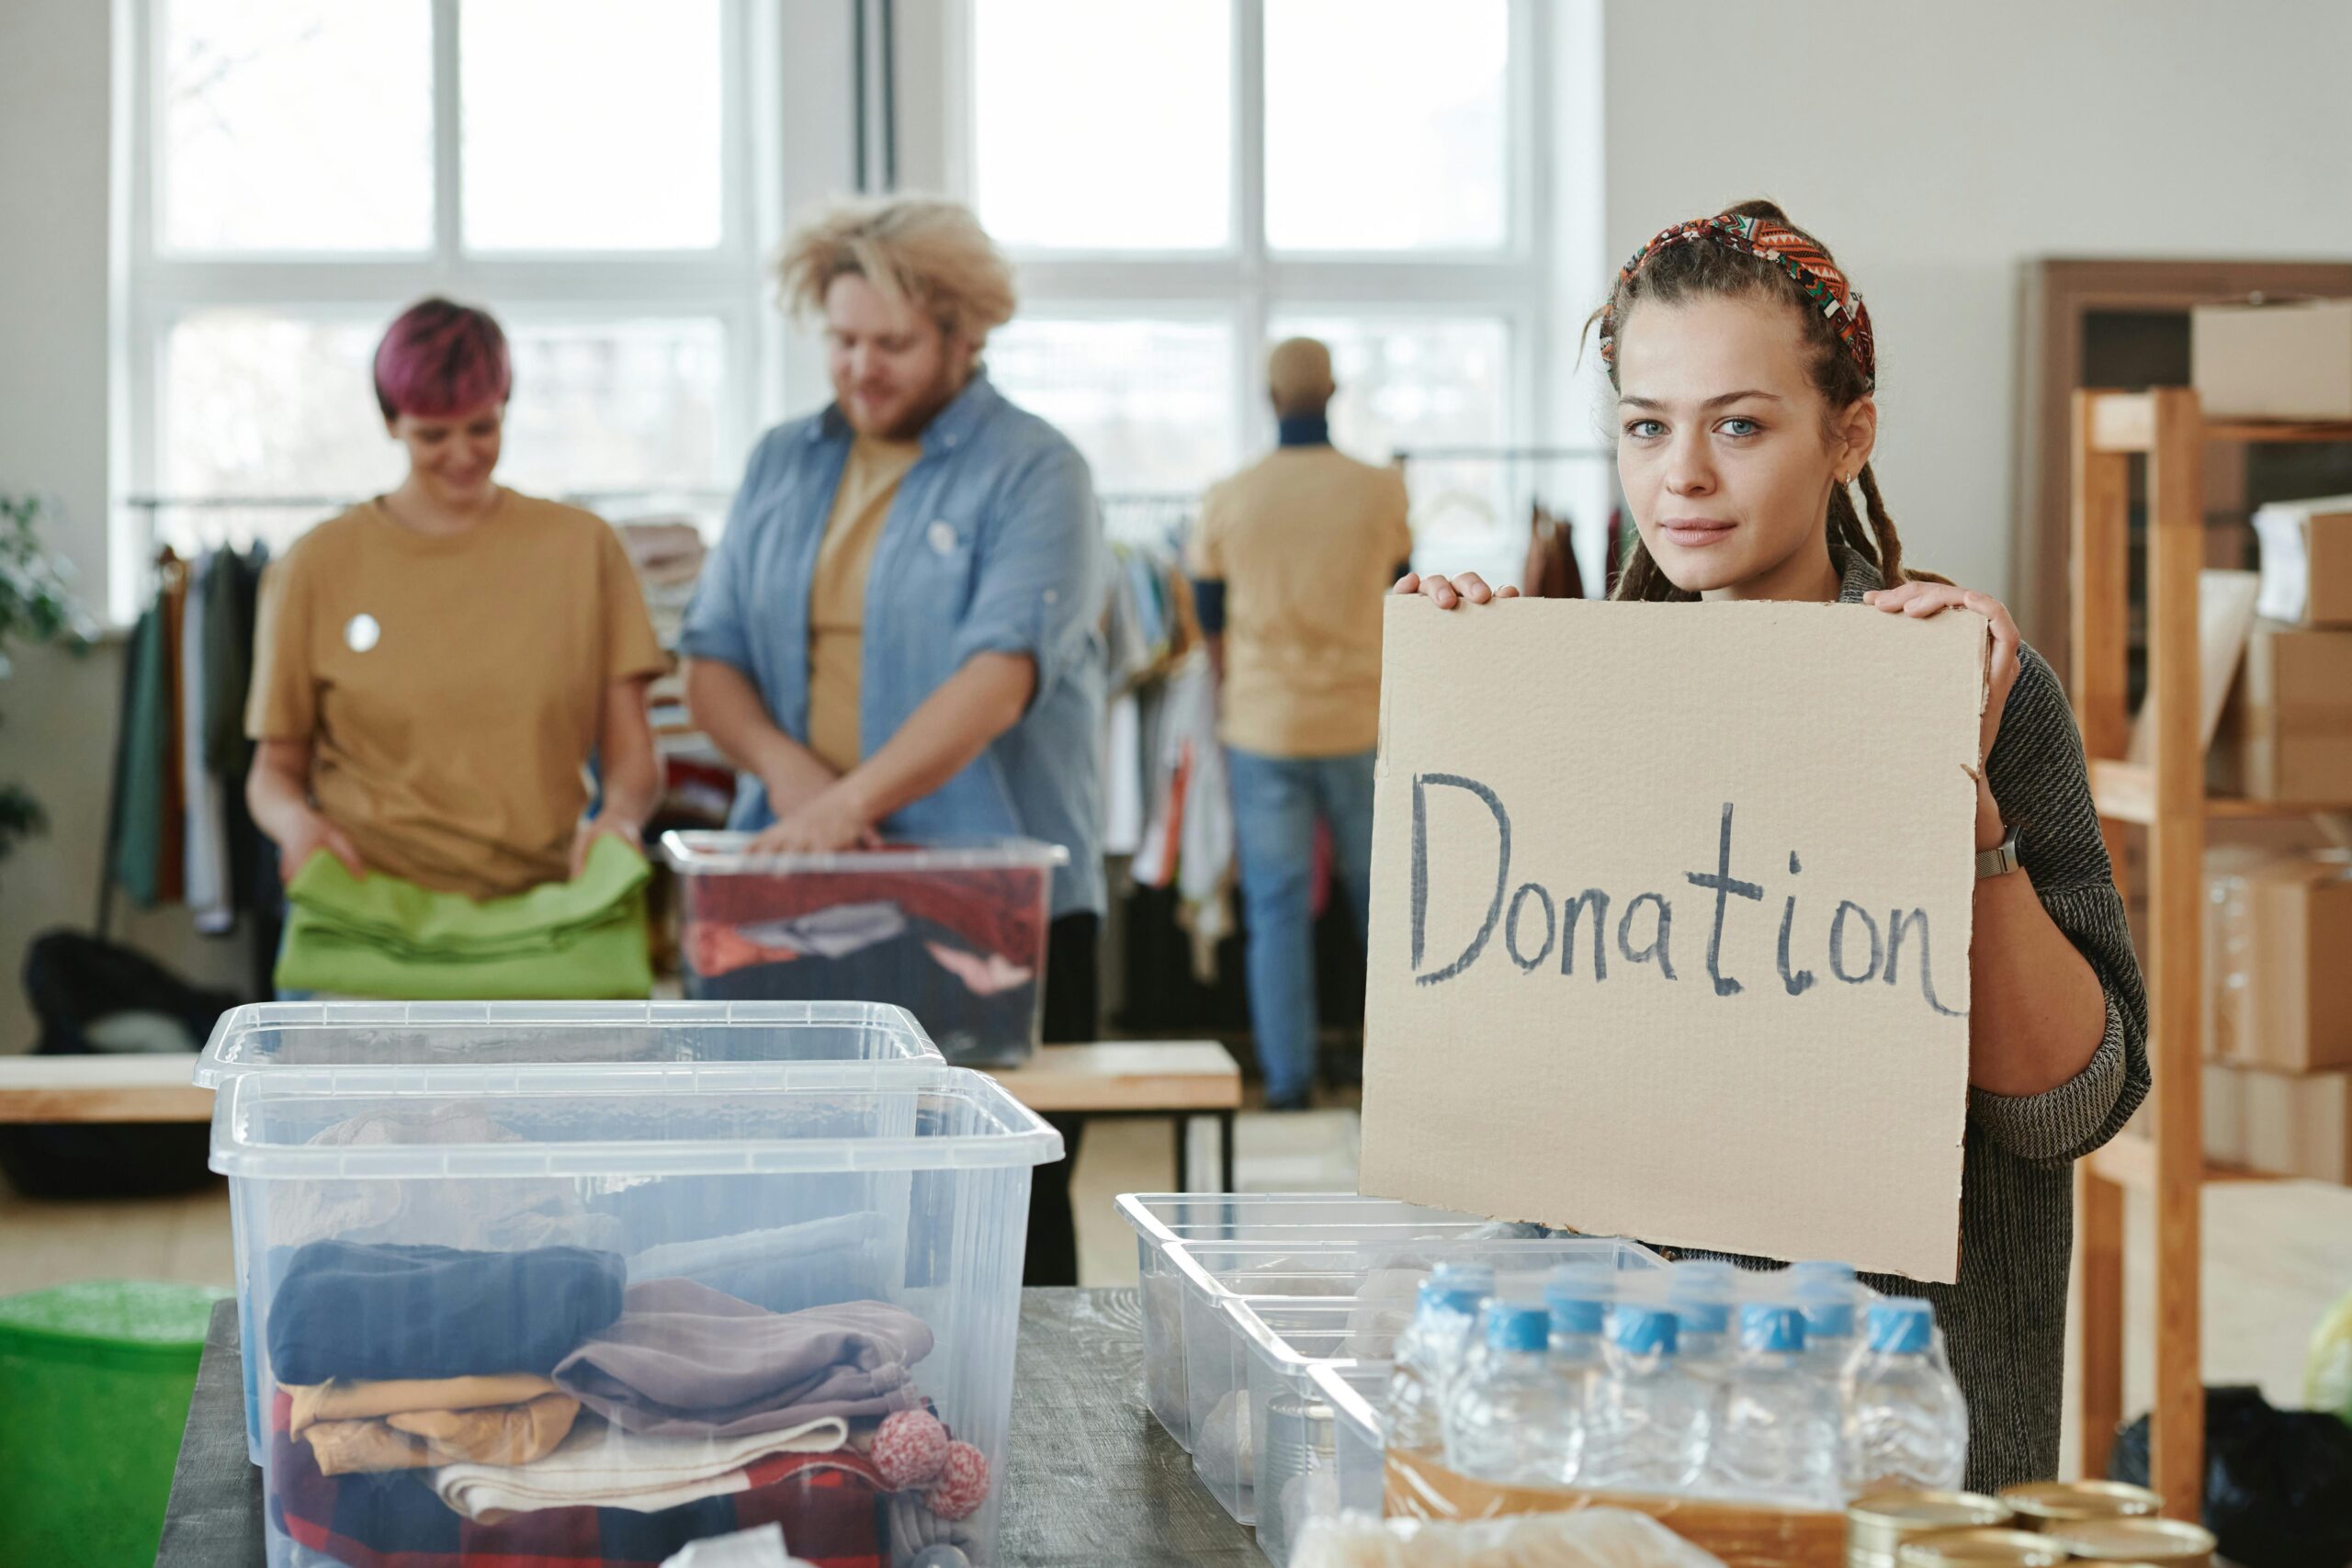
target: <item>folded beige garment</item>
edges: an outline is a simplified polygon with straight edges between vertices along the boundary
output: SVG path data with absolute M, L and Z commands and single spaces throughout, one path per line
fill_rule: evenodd
M 502 1466 L 520 1466 L 543 1458 L 563 1442 L 581 1409 L 578 1401 L 560 1393 L 547 1393 L 521 1404 L 465 1410 L 400 1412 L 378 1419 L 315 1421 L 303 1433 L 324 1476 L 421 1468 L 467 1462 Z
M 312 1385 L 285 1385 L 291 1399 L 290 1432 L 300 1436 L 312 1422 L 361 1420 L 411 1412 L 458 1411 L 522 1404 L 559 1391 L 548 1378 L 534 1374 L 514 1373 L 430 1380 L 340 1381 Z

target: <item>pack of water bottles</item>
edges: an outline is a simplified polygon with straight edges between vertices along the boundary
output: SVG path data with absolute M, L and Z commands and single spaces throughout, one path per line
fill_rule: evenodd
M 1928 1301 L 1874 1293 L 1845 1265 L 1806 1262 L 1771 1272 L 1738 1271 L 1724 1263 L 1691 1260 L 1637 1274 L 1569 1263 L 1548 1275 L 1540 1299 L 1497 1292 L 1493 1273 L 1474 1265 L 1441 1265 L 1421 1283 L 1415 1314 L 1398 1344 L 1386 1391 L 1387 1450 L 1495 1485 L 1713 1499 L 1785 1509 L 1840 1510 L 1850 1498 L 1891 1488 L 1958 1488 L 1966 1464 L 1967 1416 Z

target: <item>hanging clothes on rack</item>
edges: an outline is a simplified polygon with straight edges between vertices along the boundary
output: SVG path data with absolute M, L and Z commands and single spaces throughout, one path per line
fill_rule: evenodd
M 1580 570 L 1573 547 L 1573 528 L 1568 517 L 1554 514 L 1540 499 L 1531 504 L 1530 547 L 1520 581 L 1521 592 L 1528 597 L 1556 598 L 1585 598 Z

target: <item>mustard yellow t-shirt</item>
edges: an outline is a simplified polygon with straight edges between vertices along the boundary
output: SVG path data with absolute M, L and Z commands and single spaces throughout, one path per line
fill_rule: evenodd
M 1282 447 L 1208 491 L 1190 552 L 1193 577 L 1225 581 L 1225 673 L 1221 737 L 1228 745 L 1258 754 L 1286 758 L 1337 757 L 1372 750 L 1377 742 L 1383 600 L 1411 547 L 1405 485 L 1398 471 L 1357 461 L 1325 445 Z
M 809 608 L 808 733 L 811 750 L 836 773 L 847 773 L 864 758 L 860 716 L 864 614 L 871 561 L 901 479 L 921 455 L 921 443 L 859 436 L 852 443 L 814 569 Z
M 597 741 L 605 691 L 615 682 L 660 674 L 667 666 L 622 544 L 601 518 L 579 509 L 504 491 L 492 512 L 463 535 L 435 537 L 402 526 L 375 500 L 314 527 L 266 573 L 245 728 L 254 739 L 311 739 L 312 791 L 319 811 L 349 837 L 366 865 L 427 886 L 486 899 L 568 877 L 571 840 L 589 795 L 584 767 Z

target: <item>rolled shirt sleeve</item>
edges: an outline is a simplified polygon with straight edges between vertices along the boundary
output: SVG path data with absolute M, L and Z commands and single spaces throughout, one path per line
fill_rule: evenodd
M 1969 1113 L 1996 1145 L 2021 1159 L 2048 1166 L 2080 1158 L 2115 1137 L 2145 1098 L 2151 1083 L 2146 993 L 2093 802 L 2079 734 L 2058 678 L 2038 653 L 2026 648 L 1987 770 L 2003 818 L 2018 835 L 2020 860 L 2048 915 L 2088 961 L 2105 995 L 2106 1013 L 2101 1041 L 2086 1066 L 2069 1080 L 2037 1095 L 2010 1097 L 1971 1089 Z
M 731 504 L 719 543 L 703 567 L 682 625 L 679 648 L 683 656 L 721 661 L 751 675 L 755 670 L 748 598 L 753 543 L 749 519 L 772 487 L 780 469 L 782 429 L 771 432 L 755 448 Z
M 980 653 L 1028 655 L 1037 667 L 1033 702 L 1056 687 L 1088 652 L 1092 629 L 1102 606 L 1105 553 L 1090 471 L 1076 449 L 1059 446 L 1040 454 L 1016 476 L 978 542 L 982 554 L 973 597 L 952 645 L 953 662 L 958 669 Z

